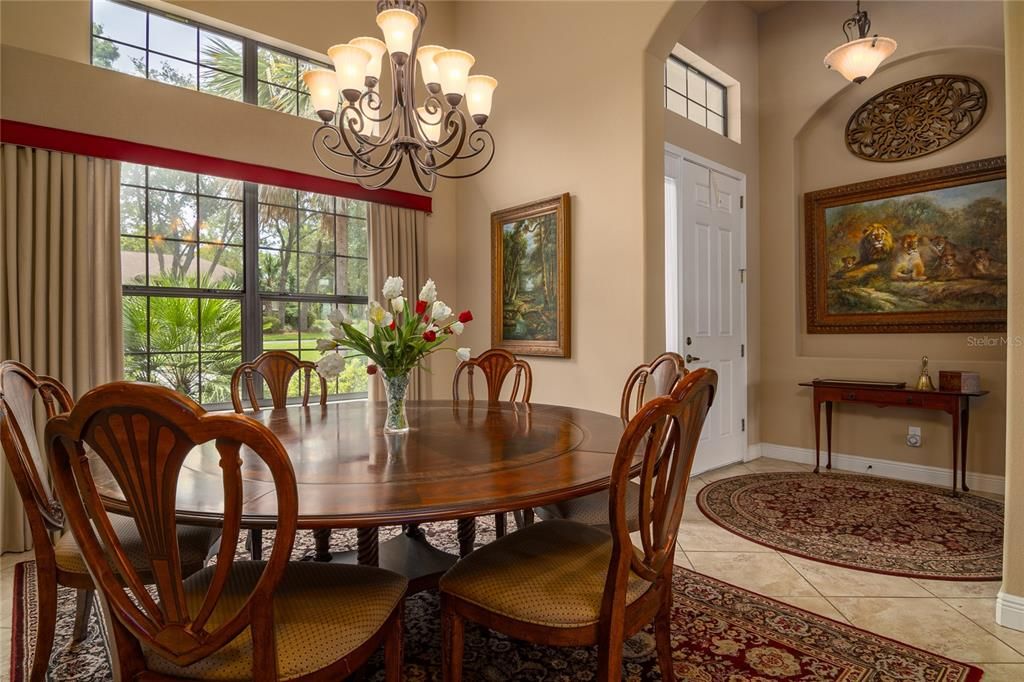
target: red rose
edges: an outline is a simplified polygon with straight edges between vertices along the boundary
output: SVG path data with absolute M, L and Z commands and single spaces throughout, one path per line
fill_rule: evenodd
M 474 319 L 471 310 L 466 310 L 461 312 L 458 317 L 458 321 L 462 323 L 468 323 Z
M 436 331 L 429 329 L 422 334 L 423 339 L 428 342 L 432 342 L 436 340 Z
M 366 368 L 366 373 L 369 375 L 373 375 L 377 373 L 378 369 L 377 365 L 373 364 L 368 364 Z
M 418 300 L 416 303 L 415 311 L 417 315 L 424 315 L 427 309 L 428 303 L 422 300 Z

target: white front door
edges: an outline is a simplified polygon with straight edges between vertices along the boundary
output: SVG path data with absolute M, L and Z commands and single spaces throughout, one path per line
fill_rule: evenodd
M 709 162 L 669 152 L 666 159 L 667 334 L 668 348 L 685 356 L 687 368 L 710 367 L 718 373 L 718 392 L 702 433 L 693 471 L 699 473 L 744 460 L 747 448 L 745 428 L 746 416 L 745 300 L 743 279 L 745 263 L 744 210 L 740 202 L 745 189 L 742 175 L 712 166 Z

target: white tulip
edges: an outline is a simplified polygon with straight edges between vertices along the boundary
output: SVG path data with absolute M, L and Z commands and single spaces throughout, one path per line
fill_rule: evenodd
M 437 291 L 436 286 L 433 280 L 428 278 L 420 292 L 418 299 L 426 302 L 429 304 L 433 304 L 437 299 Z
M 340 340 L 345 338 L 345 332 L 343 328 L 339 327 L 333 327 L 330 331 L 331 337 L 335 340 Z
M 470 359 L 471 355 L 471 349 L 467 347 L 459 347 L 456 352 L 457 358 L 461 361 L 466 361 Z
M 324 352 L 334 350 L 336 347 L 336 342 L 332 339 L 317 339 L 317 351 Z
M 452 332 L 457 335 L 461 335 L 464 331 L 465 325 L 461 322 L 455 321 L 450 327 Z
M 338 377 L 344 368 L 344 357 L 339 353 L 334 352 L 324 355 L 316 364 L 317 372 L 326 379 L 334 379 Z
M 391 299 L 391 304 L 392 310 L 396 313 L 402 313 L 404 310 L 406 300 L 403 296 L 398 296 Z
M 383 293 L 384 298 L 389 300 L 399 297 L 402 293 L 404 286 L 404 282 L 402 278 L 393 276 L 387 278 L 384 284 L 382 293 Z
M 432 319 L 436 321 L 442 321 L 450 317 L 453 310 L 442 301 L 436 301 L 433 305 L 431 315 Z
M 381 327 L 388 327 L 394 319 L 392 313 L 385 311 L 383 307 L 376 301 L 371 301 L 368 310 L 368 317 L 370 322 L 375 325 Z
M 327 318 L 334 326 L 339 326 L 343 323 L 349 323 L 350 319 L 345 310 L 339 307 L 333 309 L 328 313 Z

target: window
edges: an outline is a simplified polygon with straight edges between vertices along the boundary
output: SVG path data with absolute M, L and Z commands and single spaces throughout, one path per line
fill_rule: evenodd
M 257 42 L 248 38 L 211 28 L 199 23 L 138 5 L 116 0 L 92 0 L 92 64 L 117 71 L 313 119 L 318 119 L 301 76 L 306 70 L 331 67 Z M 251 61 L 255 61 L 255 70 L 244 68 Z M 256 87 L 247 87 L 251 81 Z
M 122 167 L 121 204 L 121 251 L 126 379 L 156 382 L 184 393 L 205 404 L 228 403 L 230 375 L 239 363 L 269 349 L 288 350 L 309 361 L 319 357 L 315 342 L 331 330 L 326 318 L 331 308 L 344 306 L 354 319 L 365 319 L 368 280 L 366 206 L 364 202 L 192 173 L 125 163 Z M 367 392 L 365 362 L 352 361 L 328 392 L 337 395 L 358 395 Z M 301 376 L 297 374 L 289 394 L 302 395 Z
M 672 111 L 724 136 L 728 136 L 727 103 L 727 87 L 676 56 L 671 54 L 665 65 L 665 106 Z

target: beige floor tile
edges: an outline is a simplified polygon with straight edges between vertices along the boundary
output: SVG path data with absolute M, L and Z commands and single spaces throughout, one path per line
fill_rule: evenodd
M 1024 632 L 999 625 L 995 620 L 995 598 L 946 598 L 945 602 L 1024 656 Z M 1024 674 L 1020 679 L 1024 680 Z
M 986 663 L 978 665 L 984 670 L 984 682 L 1019 682 L 1024 679 L 1024 664 L 1016 664 Z
M 963 662 L 1024 663 L 1024 656 L 938 598 L 846 597 L 831 597 L 830 601 L 853 625 Z
M 990 597 L 994 598 L 998 593 L 1001 585 L 1001 581 L 957 581 L 918 579 L 914 578 L 914 581 L 935 596 L 942 598 L 953 597 L 976 598 Z
M 756 472 L 768 472 L 809 471 L 813 470 L 813 465 L 769 458 L 761 457 L 744 463 L 749 470 Z
M 724 552 L 685 552 L 696 571 L 766 596 L 820 596 L 809 583 L 805 580 L 777 553 Z
M 790 555 L 783 554 L 785 559 L 824 596 L 903 597 L 929 597 L 933 595 L 909 578 L 885 575 L 845 568 Z
M 692 570 L 693 570 L 693 565 L 683 550 L 679 549 L 678 546 L 674 554 L 674 564 L 677 566 Z
M 823 597 L 797 596 L 777 596 L 773 598 L 801 609 L 845 623 L 849 622 L 828 600 Z
M 10 552 L 0 555 L 0 570 L 5 569 L 19 562 L 31 560 L 35 554 L 31 551 L 18 553 Z
M 747 468 L 744 463 L 737 463 L 709 471 L 703 472 L 699 475 L 701 479 L 708 483 L 736 476 L 753 473 L 751 469 Z
M 739 551 L 775 553 L 772 549 L 747 540 L 722 528 L 703 515 L 695 503 L 684 507 L 683 517 L 678 534 L 678 542 L 681 548 L 686 551 Z
M 4 679 L 6 679 L 10 669 L 11 640 L 12 634 L 10 627 L 0 627 L 0 674 L 4 674 Z

